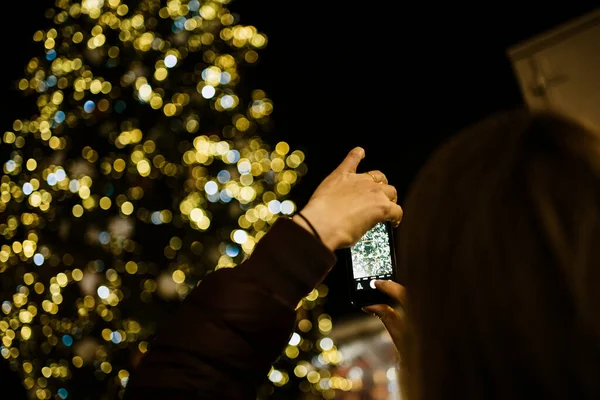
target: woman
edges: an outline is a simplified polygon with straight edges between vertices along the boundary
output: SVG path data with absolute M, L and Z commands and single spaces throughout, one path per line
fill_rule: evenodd
M 600 399 L 600 140 L 595 132 L 574 121 L 552 113 L 517 110 L 496 114 L 457 135 L 434 154 L 419 174 L 404 204 L 405 217 L 400 228 L 399 240 L 402 286 L 385 282 L 376 283 L 377 287 L 403 303 L 405 312 L 401 314 L 386 306 L 378 305 L 366 308 L 380 317 L 392 336 L 401 356 L 404 389 L 409 400 L 475 399 Z
M 133 374 L 124 396 L 126 400 L 167 399 L 254 400 L 260 383 L 264 383 L 271 365 L 282 352 L 289 339 L 295 323 L 297 304 L 320 283 L 335 263 L 334 250 L 353 245 L 372 227 L 383 220 L 400 221 L 403 211 L 397 203 L 396 189 L 388 183 L 384 174 L 378 170 L 357 174 L 357 167 L 365 155 L 363 148 L 355 148 L 344 160 L 318 187 L 304 208 L 291 219 L 280 218 L 257 244 L 251 256 L 237 267 L 219 270 L 207 276 L 197 288 L 188 296 L 172 319 L 158 332 L 157 337 Z

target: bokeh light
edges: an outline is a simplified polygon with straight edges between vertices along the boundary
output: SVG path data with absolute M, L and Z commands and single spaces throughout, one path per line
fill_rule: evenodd
M 213 270 L 234 267 L 243 261 L 277 218 L 294 214 L 297 205 L 289 198 L 291 190 L 307 172 L 303 152 L 282 141 L 271 144 L 262 139 L 272 126 L 273 103 L 263 90 L 239 91 L 245 69 L 258 63 L 260 50 L 267 45 L 267 37 L 253 26 L 245 26 L 227 9 L 227 0 L 143 0 L 129 3 L 119 0 L 61 0 L 45 12 L 49 26 L 33 34 L 32 55 L 16 87 L 36 102 L 33 110 L 4 129 L 0 143 L 10 156 L 2 161 L 3 174 L 0 183 L 0 270 L 1 276 L 0 353 L 20 375 L 34 399 L 71 399 L 82 385 L 104 397 L 116 392 L 122 398 L 136 356 L 147 351 L 155 332 L 156 320 L 167 315 L 165 303 L 181 301 Z M 323 284 L 300 302 L 297 327 L 284 353 L 267 377 L 274 391 L 295 382 L 309 385 L 314 393 L 325 393 L 332 385 L 321 379 L 323 365 L 340 363 L 341 358 L 330 338 L 331 319 L 320 311 L 328 290 Z M 316 353 L 319 367 L 310 363 Z

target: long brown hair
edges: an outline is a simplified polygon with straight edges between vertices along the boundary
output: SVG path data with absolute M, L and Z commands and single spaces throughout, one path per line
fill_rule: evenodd
M 436 152 L 418 175 L 404 203 L 404 218 L 399 233 L 400 259 L 408 296 L 407 317 L 414 332 L 407 358 L 412 400 L 472 399 L 600 399 L 600 140 L 593 131 L 570 119 L 550 112 L 512 110 L 496 114 L 458 134 Z

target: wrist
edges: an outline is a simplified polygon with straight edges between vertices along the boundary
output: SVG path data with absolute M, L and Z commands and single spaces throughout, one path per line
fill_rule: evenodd
M 338 236 L 334 230 L 328 228 L 328 224 L 320 217 L 309 210 L 304 209 L 300 212 L 305 218 L 297 214 L 292 217 L 293 221 L 307 231 L 320 240 L 329 250 L 333 252 L 340 247 L 342 241 L 338 240 Z
M 312 235 L 316 237 L 315 233 L 308 223 L 301 217 L 297 214 L 294 214 L 291 219 L 298 225 L 304 229 Z

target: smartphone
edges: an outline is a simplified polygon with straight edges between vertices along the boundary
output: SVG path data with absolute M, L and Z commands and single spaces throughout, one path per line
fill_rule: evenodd
M 391 304 L 395 301 L 379 290 L 374 287 L 374 280 L 391 280 L 396 281 L 396 262 L 393 229 L 389 222 L 383 222 L 377 224 L 370 230 L 352 247 L 347 249 L 346 256 L 348 267 L 350 290 L 350 302 L 357 307 L 362 307 L 373 304 Z

